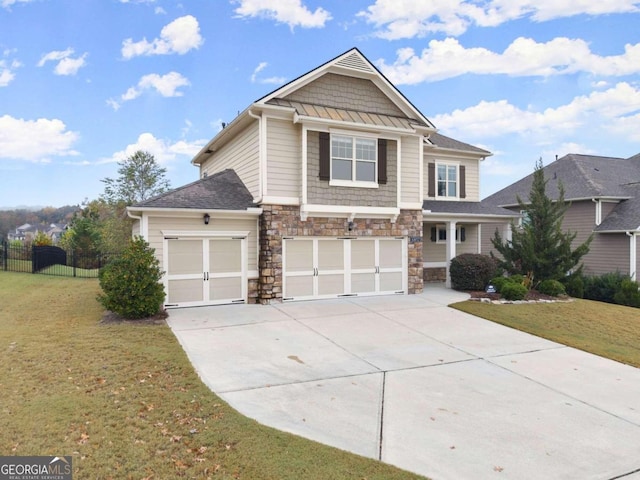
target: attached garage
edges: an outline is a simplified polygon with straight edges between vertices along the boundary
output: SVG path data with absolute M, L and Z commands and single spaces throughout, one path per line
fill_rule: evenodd
M 283 242 L 283 301 L 288 301 L 355 296 L 398 294 L 407 294 L 407 239 L 403 237 L 381 238 L 350 237 L 334 238 L 284 237 Z
M 244 303 L 247 296 L 247 242 L 248 232 L 211 234 L 204 236 L 200 233 L 182 233 L 169 231 L 164 233 L 164 259 L 163 263 L 166 267 L 165 279 L 166 307 L 175 307 L 240 303 Z

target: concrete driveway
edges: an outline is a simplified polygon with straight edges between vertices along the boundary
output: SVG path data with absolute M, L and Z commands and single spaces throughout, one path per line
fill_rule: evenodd
M 446 307 L 449 303 L 467 298 L 464 294 L 430 286 L 423 295 L 355 298 L 263 306 L 239 305 L 171 310 L 168 322 L 206 385 L 238 411 L 264 424 L 428 476 L 435 480 L 484 479 L 557 479 L 640 480 L 640 370 L 504 327 Z

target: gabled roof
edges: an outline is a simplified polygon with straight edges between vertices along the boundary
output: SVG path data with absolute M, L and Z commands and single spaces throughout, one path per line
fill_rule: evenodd
M 443 135 L 439 133 L 432 133 L 425 142 L 427 145 L 448 150 L 463 151 L 481 154 L 485 156 L 490 156 L 493 154 L 488 151 Z
M 483 202 L 455 201 L 425 200 L 423 203 L 423 210 L 428 211 L 433 214 L 441 214 L 471 216 L 502 216 L 512 218 L 519 216 L 518 214 L 510 210 Z
M 357 48 L 353 48 L 271 92 L 255 102 L 255 104 L 268 104 L 272 99 L 283 98 L 295 91 L 312 82 L 327 73 L 334 73 L 367 79 L 371 81 L 386 94 L 389 98 L 409 119 L 413 119 L 417 125 L 421 125 L 435 130 L 434 125 L 398 90 Z
M 244 210 L 256 207 L 251 194 L 234 170 L 228 169 L 196 181 L 152 198 L 139 203 L 129 209 L 136 211 L 150 209 L 172 209 L 177 208 L 181 209 L 220 210 Z
M 544 172 L 547 182 L 547 195 L 553 199 L 558 199 L 558 184 L 562 183 L 565 193 L 565 200 L 573 200 L 595 198 L 630 199 L 634 194 L 628 187 L 629 183 L 640 182 L 640 161 L 637 160 L 637 156 L 626 159 L 621 158 L 573 154 L 569 154 L 544 167 Z M 533 173 L 488 197 L 484 201 L 494 205 L 503 206 L 517 206 L 517 195 L 526 203 L 531 187 L 533 178 Z

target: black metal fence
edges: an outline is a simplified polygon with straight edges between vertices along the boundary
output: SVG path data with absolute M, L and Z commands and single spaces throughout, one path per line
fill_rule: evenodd
M 87 278 L 97 278 L 100 270 L 116 256 L 111 254 L 75 252 L 71 250 L 67 250 L 54 246 L 38 246 L 26 245 L 16 242 L 0 241 L 0 270 L 18 272 Z

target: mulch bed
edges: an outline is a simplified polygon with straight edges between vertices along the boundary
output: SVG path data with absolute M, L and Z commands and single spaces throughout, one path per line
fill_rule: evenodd
M 540 293 L 535 290 L 530 290 L 527 294 L 524 299 L 525 301 L 542 300 L 558 300 L 558 298 Z M 493 300 L 499 300 L 503 297 L 498 293 L 489 293 L 482 291 L 470 291 L 466 293 L 470 293 L 472 300 L 473 298 L 477 299 L 486 298 Z
M 166 318 L 170 315 L 164 310 L 153 316 L 134 320 L 125 318 L 111 311 L 105 311 L 99 323 L 102 325 L 124 324 L 129 325 L 166 325 Z

